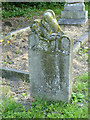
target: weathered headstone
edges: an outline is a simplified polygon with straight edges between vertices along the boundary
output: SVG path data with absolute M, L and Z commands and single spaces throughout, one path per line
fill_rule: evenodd
M 31 29 L 32 33 L 29 36 L 29 67 L 30 83 L 31 95 L 34 97 L 38 97 L 49 100 L 54 101 L 63 101 L 67 102 L 70 99 L 72 91 L 72 80 L 71 76 L 72 72 L 72 42 L 69 37 L 65 36 L 63 32 L 58 24 L 57 20 L 56 20 L 54 12 L 52 10 L 48 10 L 43 14 L 43 18 L 41 20 L 39 19 L 34 20 L 33 24 L 31 25 Z
M 64 6 L 64 10 L 62 11 L 61 12 L 61 19 L 59 19 L 58 23 L 61 24 L 77 24 L 75 25 L 81 24 L 79 25 L 86 23 L 88 19 L 88 11 L 85 11 L 85 9 L 84 0 L 65 0 L 66 2 Z

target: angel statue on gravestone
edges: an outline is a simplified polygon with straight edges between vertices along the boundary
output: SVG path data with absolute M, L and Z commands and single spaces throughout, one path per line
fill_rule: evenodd
M 61 36 L 65 34 L 64 33 L 61 29 L 55 17 L 55 13 L 51 10 L 46 10 L 43 15 L 43 18 L 41 19 L 35 19 L 32 25 L 31 26 L 31 31 L 35 33 L 35 35 L 36 33 L 39 39 L 40 40 L 44 41 L 48 43 L 52 43 L 50 42 L 55 41 L 56 42 L 56 46 L 55 44 L 56 47 L 58 43 L 57 40 L 60 39 Z

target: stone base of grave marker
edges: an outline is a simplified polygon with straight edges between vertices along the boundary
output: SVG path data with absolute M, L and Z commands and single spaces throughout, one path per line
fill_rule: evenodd
M 61 11 L 61 19 L 59 19 L 58 23 L 61 24 L 75 24 L 73 25 L 78 24 L 80 25 L 86 23 L 88 20 L 88 11 L 85 11 L 85 6 L 83 2 L 79 3 L 74 2 L 76 3 L 71 2 L 73 3 L 66 3 L 64 7 L 64 9 L 65 10 Z
M 87 23 L 88 19 L 60 19 L 58 22 L 60 26 L 60 24 L 69 25 L 82 25 L 86 23 Z

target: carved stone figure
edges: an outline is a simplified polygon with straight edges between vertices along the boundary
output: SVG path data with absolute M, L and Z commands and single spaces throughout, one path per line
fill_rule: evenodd
M 32 25 L 31 24 L 31 28 L 32 32 L 33 32 L 38 36 L 39 40 L 40 40 L 44 41 L 48 43 L 48 45 L 52 45 L 51 44 L 52 41 L 55 41 L 55 45 L 56 47 L 58 43 L 57 41 L 59 38 L 59 42 L 61 37 L 64 33 L 61 29 L 55 17 L 55 13 L 51 10 L 46 10 L 43 15 L 43 18 L 41 19 L 35 19 Z M 52 43 L 53 45 L 54 42 Z
M 58 35 L 60 35 L 60 37 L 63 33 L 63 32 L 60 27 L 55 17 L 55 13 L 51 10 L 46 10 L 44 14 L 43 13 L 43 17 L 42 20 L 38 19 L 35 19 L 31 27 L 31 30 L 37 34 L 41 40 L 49 41 L 47 40 L 52 41 L 55 39 L 53 36 Z

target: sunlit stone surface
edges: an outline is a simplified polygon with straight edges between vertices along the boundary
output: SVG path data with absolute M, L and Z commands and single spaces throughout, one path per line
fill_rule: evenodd
M 72 72 L 72 42 L 69 37 L 65 36 L 63 31 L 61 29 L 56 20 L 54 12 L 52 10 L 48 10 L 46 11 L 45 11 L 41 20 L 39 19 L 34 20 L 34 21 L 31 26 L 32 33 L 29 36 L 29 69 L 30 81 L 30 85 L 31 95 L 34 97 L 39 97 L 50 101 L 63 101 L 68 102 L 71 96 L 72 90 L 72 80 L 71 76 Z
M 85 11 L 85 9 L 84 0 L 65 0 L 66 2 L 64 6 L 64 9 L 65 10 L 61 11 L 61 17 L 58 22 L 60 24 L 70 24 L 79 25 L 77 24 L 81 25 L 87 22 L 88 20 L 88 11 Z

